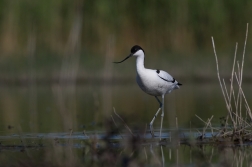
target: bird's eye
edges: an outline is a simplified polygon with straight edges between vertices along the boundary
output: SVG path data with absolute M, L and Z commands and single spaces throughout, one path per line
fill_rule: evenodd
M 135 53 L 142 48 L 136 45 L 132 47 L 131 52 L 131 53 Z

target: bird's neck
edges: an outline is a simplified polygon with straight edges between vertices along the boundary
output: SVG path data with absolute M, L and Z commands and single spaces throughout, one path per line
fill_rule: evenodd
M 140 56 L 136 58 L 136 65 L 137 71 L 141 71 L 141 70 L 145 69 L 144 64 L 144 56 Z

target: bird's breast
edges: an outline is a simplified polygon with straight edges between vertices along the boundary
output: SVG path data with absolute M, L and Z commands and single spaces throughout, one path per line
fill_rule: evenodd
M 136 79 L 137 82 L 139 86 L 142 90 L 148 94 L 155 96 L 160 96 L 166 94 L 167 88 L 167 83 L 159 78 L 154 72 L 154 74 L 150 73 L 143 74 L 139 73 L 141 74 L 138 73 Z

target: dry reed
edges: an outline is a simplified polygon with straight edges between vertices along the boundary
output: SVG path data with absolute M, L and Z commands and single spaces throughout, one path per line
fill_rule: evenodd
M 223 96 L 226 106 L 228 113 L 226 117 L 221 119 L 225 122 L 221 128 L 216 128 L 212 127 L 211 121 L 213 116 L 206 121 L 202 120 L 199 116 L 196 115 L 201 121 L 205 123 L 205 127 L 203 128 L 202 137 L 203 140 L 206 130 L 210 128 L 212 136 L 216 139 L 219 139 L 224 137 L 227 138 L 227 137 L 232 141 L 238 142 L 240 144 L 244 144 L 242 143 L 252 137 L 251 122 L 247 120 L 252 120 L 252 114 L 244 92 L 242 88 L 243 71 L 245 54 L 248 34 L 248 23 L 247 26 L 246 33 L 243 51 L 241 65 L 237 59 L 237 55 L 238 43 L 236 43 L 233 64 L 230 81 L 230 87 L 228 90 L 225 79 L 221 79 L 220 74 L 218 58 L 213 37 L 211 37 L 212 41 L 213 49 L 216 62 L 217 75 Z M 235 92 L 235 86 L 238 89 Z

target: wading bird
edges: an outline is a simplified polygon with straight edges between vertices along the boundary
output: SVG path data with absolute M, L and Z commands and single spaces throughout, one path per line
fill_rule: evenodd
M 144 65 L 144 55 L 145 57 L 144 51 L 140 46 L 136 45 L 131 48 L 131 54 L 121 61 L 113 63 L 121 63 L 131 57 L 134 56 L 136 57 L 136 67 L 137 75 L 136 80 L 140 88 L 145 92 L 150 95 L 155 96 L 155 97 L 159 103 L 159 108 L 149 125 L 150 127 L 150 131 L 153 137 L 154 137 L 153 127 L 153 123 L 162 108 L 161 118 L 160 137 L 160 141 L 161 139 L 162 132 L 162 128 L 164 113 L 164 96 L 169 93 L 174 89 L 178 89 L 181 84 L 174 79 L 171 75 L 164 71 L 157 69 L 156 70 L 152 69 L 146 69 Z M 159 100 L 157 96 L 161 96 L 162 98 L 162 102 Z

